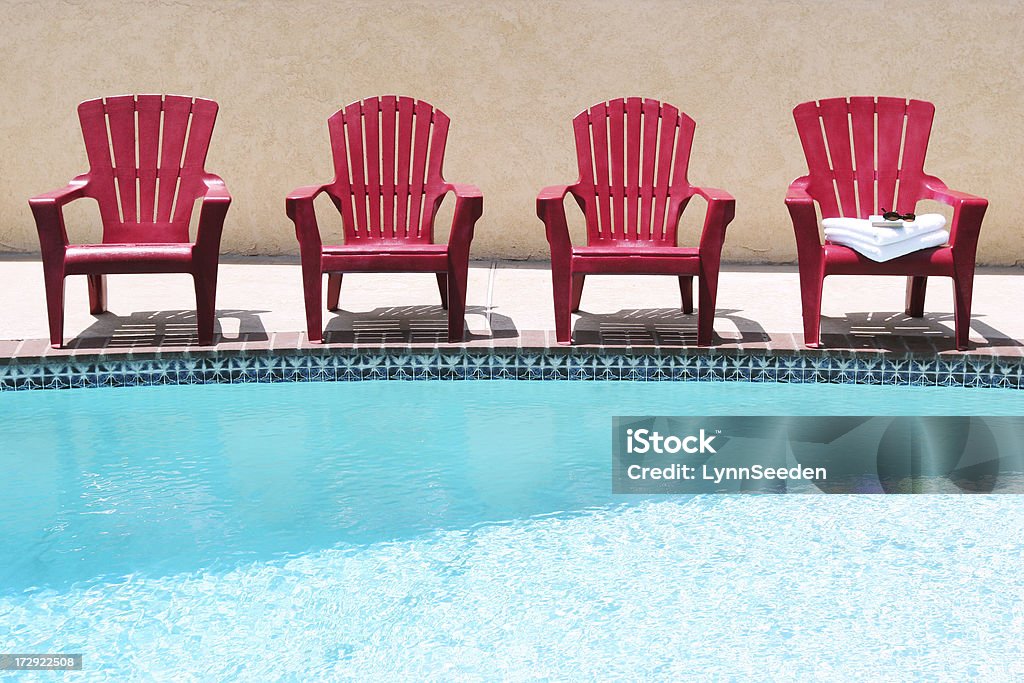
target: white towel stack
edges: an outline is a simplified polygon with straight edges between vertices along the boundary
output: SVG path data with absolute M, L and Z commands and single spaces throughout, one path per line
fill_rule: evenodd
M 945 229 L 946 218 L 940 214 L 925 214 L 917 217 L 914 221 L 903 221 L 891 222 L 898 227 L 874 227 L 873 223 L 888 223 L 881 216 L 873 215 L 867 219 L 847 218 L 827 218 L 822 220 L 822 225 L 826 239 L 830 242 L 848 247 L 876 262 L 884 262 L 920 250 L 941 246 L 947 242 L 949 234 Z

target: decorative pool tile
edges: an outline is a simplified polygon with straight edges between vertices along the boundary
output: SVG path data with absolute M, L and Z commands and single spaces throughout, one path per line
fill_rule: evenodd
M 670 349 L 660 353 L 596 352 L 580 349 L 529 349 L 488 351 L 477 348 L 462 350 L 395 351 L 350 349 L 275 353 L 266 351 L 164 355 L 148 359 L 99 357 L 14 360 L 0 364 L 0 391 L 188 384 L 387 380 L 412 381 L 441 380 L 704 381 L 883 384 L 888 385 L 1024 388 L 1024 357 L 973 358 L 935 357 L 866 357 L 862 354 L 734 352 Z
M 413 380 L 414 375 L 411 367 L 392 366 L 387 369 L 387 379 L 392 380 Z
M 476 353 L 472 355 L 467 356 L 465 364 L 465 377 L 468 379 L 491 379 L 493 372 L 491 362 L 491 358 L 487 355 Z

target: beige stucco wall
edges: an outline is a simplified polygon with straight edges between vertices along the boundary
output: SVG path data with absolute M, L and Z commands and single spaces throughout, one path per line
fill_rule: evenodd
M 698 121 L 690 178 L 695 182 L 722 187 L 736 195 L 739 207 L 726 242 L 726 258 L 740 262 L 786 262 L 796 257 L 783 197 L 789 181 L 806 171 L 790 112 L 801 101 L 831 96 L 884 94 L 929 99 L 938 106 L 927 168 L 955 188 L 988 196 L 991 202 L 980 245 L 980 261 L 992 264 L 1024 263 L 1024 197 L 1018 172 L 1022 149 L 1024 18 L 1019 2 L 740 0 L 735 2 L 574 0 L 436 1 L 269 1 L 216 0 L 160 2 L 0 0 L 3 17 L 0 51 L 0 251 L 29 251 L 38 247 L 26 197 L 59 186 L 86 167 L 74 106 L 85 98 L 134 92 L 172 92 L 213 98 L 222 105 L 207 168 L 224 176 L 235 198 L 225 231 L 224 252 L 248 254 L 294 254 L 297 244 L 284 212 L 284 196 L 292 187 L 331 179 L 326 118 L 343 104 L 374 94 L 406 94 L 430 101 L 452 117 L 446 165 L 447 179 L 478 184 L 486 196 L 473 254 L 479 257 L 546 258 L 547 246 L 533 208 L 536 191 L 543 185 L 572 181 L 576 176 L 570 120 L 581 109 L 603 99 L 631 94 L 659 98 L 677 105 Z M 95 208 L 87 204 L 69 211 L 69 224 L 79 238 L 95 236 Z M 703 206 L 694 203 L 683 225 L 699 226 Z

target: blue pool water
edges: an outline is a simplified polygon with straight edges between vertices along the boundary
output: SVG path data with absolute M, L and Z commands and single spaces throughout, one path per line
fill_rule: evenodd
M 0 466 L 0 652 L 82 652 L 88 679 L 299 680 L 678 678 L 695 674 L 756 679 L 1024 677 L 1024 581 L 1018 566 L 1024 546 L 1024 500 L 1017 496 L 798 496 L 618 497 L 610 494 L 610 425 L 613 414 L 938 414 L 1024 415 L 1024 392 L 907 387 L 717 383 L 492 382 L 383 382 L 130 388 L 0 394 Z

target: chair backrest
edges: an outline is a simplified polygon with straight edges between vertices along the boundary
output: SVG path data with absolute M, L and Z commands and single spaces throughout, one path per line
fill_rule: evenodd
M 638 244 L 675 245 L 680 214 L 693 193 L 686 177 L 695 126 L 695 121 L 675 107 L 652 99 L 621 98 L 597 104 L 577 115 L 573 120 L 580 179 L 575 194 L 586 216 L 588 245 L 628 246 Z
M 211 100 L 170 95 L 128 95 L 86 101 L 79 105 L 78 111 L 90 166 L 89 195 L 97 199 L 103 224 L 103 242 L 169 243 L 189 241 L 189 221 L 195 200 L 204 193 L 205 161 L 218 109 L 217 103 Z
M 442 165 L 450 120 L 442 111 L 425 102 L 406 97 L 385 96 L 370 98 L 350 104 L 333 115 L 328 120 L 335 169 L 335 180 L 327 190 L 342 216 L 346 244 L 380 241 L 399 241 L 432 242 L 434 218 L 445 193 Z
M 793 112 L 809 171 L 809 194 L 818 201 L 823 217 L 843 216 L 865 218 L 883 208 L 905 212 L 912 211 L 922 194 L 923 169 L 934 113 L 934 104 L 925 101 L 883 97 L 853 97 L 848 99 L 836 98 L 799 104 Z

